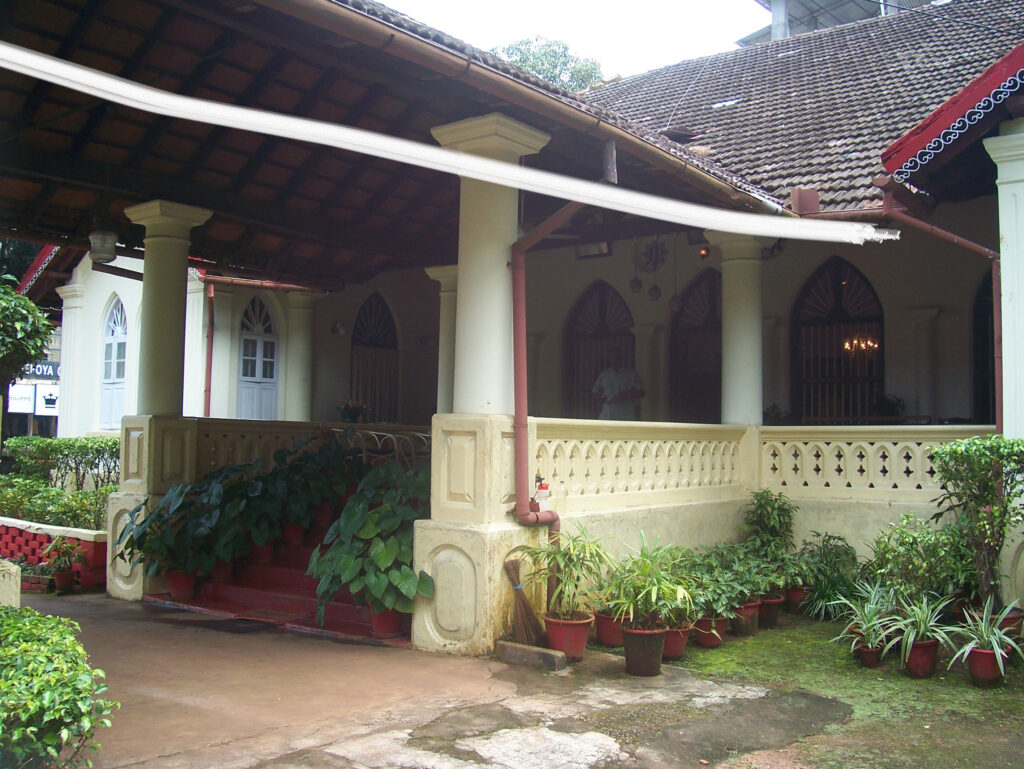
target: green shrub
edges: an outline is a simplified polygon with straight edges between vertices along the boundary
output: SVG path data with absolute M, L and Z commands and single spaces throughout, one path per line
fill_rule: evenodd
M 103 671 L 89 667 L 88 656 L 76 636 L 80 626 L 69 619 L 43 615 L 29 608 L 0 607 L 0 765 L 6 769 L 42 769 L 47 766 L 62 769 L 92 765 L 86 750 L 99 751 L 93 739 L 96 728 L 110 725 L 109 715 L 119 704 L 99 698 L 108 688 L 102 683 Z
M 82 491 L 69 491 L 49 486 L 39 478 L 27 478 L 15 475 L 0 476 L 0 515 L 46 524 L 100 530 L 105 529 L 107 497 L 117 488 L 112 486 Z
M 804 605 L 807 613 L 820 619 L 835 619 L 843 611 L 838 603 L 843 597 L 851 595 L 858 570 L 857 552 L 842 535 L 812 531 L 812 540 L 804 540 L 798 555 L 806 564 L 812 576 L 810 591 Z
M 25 476 L 52 480 L 53 485 L 62 488 L 69 487 L 79 491 L 83 490 L 87 480 L 91 480 L 94 489 L 112 485 L 118 482 L 120 441 L 115 437 L 47 438 L 36 436 L 15 436 L 5 441 L 5 447 L 13 458 L 16 471 Z

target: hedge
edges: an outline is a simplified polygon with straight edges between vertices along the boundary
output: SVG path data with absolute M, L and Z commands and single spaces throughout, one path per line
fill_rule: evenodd
M 15 436 L 5 440 L 4 447 L 14 460 L 16 472 L 26 476 L 52 481 L 54 486 L 82 491 L 91 478 L 93 489 L 117 484 L 119 475 L 120 441 L 118 437 L 47 438 L 36 436 Z
M 98 745 L 93 742 L 94 731 L 101 726 L 110 726 L 109 715 L 120 704 L 99 698 L 106 690 L 103 671 L 89 667 L 87 653 L 77 638 L 78 624 L 71 620 L 42 614 L 30 608 L 0 607 L 0 765 L 6 769 L 69 769 L 93 765 L 88 751 L 98 752 Z
M 107 496 L 117 487 L 108 486 L 93 490 L 73 491 L 52 487 L 43 479 L 15 475 L 0 475 L 0 515 L 46 524 L 97 530 L 105 529 Z

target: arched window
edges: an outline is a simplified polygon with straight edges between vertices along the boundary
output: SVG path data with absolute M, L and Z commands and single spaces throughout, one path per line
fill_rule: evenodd
M 115 296 L 106 315 L 103 330 L 103 361 L 100 390 L 100 429 L 118 429 L 124 412 L 124 396 L 127 344 L 127 318 L 124 307 L 119 297 Z
M 250 300 L 241 317 L 240 358 L 237 415 L 241 419 L 273 420 L 277 418 L 279 346 L 274 320 L 267 303 L 258 296 Z
M 799 294 L 792 316 L 792 397 L 791 410 L 795 418 L 814 424 L 845 424 L 870 423 L 872 418 L 884 415 L 883 337 L 883 312 L 876 293 L 864 275 L 848 262 L 833 256 L 813 273 Z
M 995 424 L 995 388 L 993 286 L 992 275 L 990 271 L 979 287 L 974 300 L 973 311 L 973 419 L 977 424 Z
M 623 365 L 635 369 L 635 343 L 632 331 L 633 319 L 628 307 L 618 292 L 604 281 L 598 280 L 588 287 L 570 310 L 565 328 L 564 339 L 563 382 L 563 409 L 567 418 L 596 418 L 600 408 L 591 392 L 599 373 L 608 365 L 608 353 L 615 346 L 622 352 Z
M 669 363 L 670 371 L 670 412 L 672 421 L 719 424 L 721 420 L 722 323 L 721 300 L 722 291 L 721 274 L 714 269 L 705 269 L 694 279 L 681 296 L 678 308 L 671 319 Z
M 398 396 L 399 366 L 399 353 L 397 332 L 393 317 L 387 304 L 379 293 L 374 293 L 364 302 L 358 314 L 353 328 L 351 358 L 350 399 L 368 404 L 362 419 L 370 423 L 397 422 L 399 417 Z

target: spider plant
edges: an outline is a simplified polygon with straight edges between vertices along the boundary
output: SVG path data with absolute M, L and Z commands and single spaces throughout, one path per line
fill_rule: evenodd
M 906 663 L 912 647 L 915 643 L 930 640 L 937 640 L 940 644 L 948 647 L 952 647 L 951 633 L 952 629 L 942 621 L 943 612 L 953 599 L 949 597 L 939 598 L 925 594 L 915 599 L 899 598 L 896 616 L 890 618 L 886 625 L 887 634 L 892 636 L 883 649 L 883 655 L 899 644 L 901 660 Z
M 1015 601 L 1004 607 L 998 615 L 994 615 L 994 597 L 989 595 L 980 614 L 967 611 L 961 624 L 951 629 L 951 634 L 963 640 L 963 644 L 957 648 L 950 662 L 949 667 L 959 660 L 966 662 L 971 652 L 977 650 L 994 652 L 1000 674 L 1005 675 L 1004 661 L 1011 650 L 1016 652 L 1019 657 L 1024 658 L 1024 652 L 1012 637 L 1008 631 L 1000 626 L 1016 605 Z
M 840 618 L 846 623 L 842 632 L 830 641 L 837 643 L 850 642 L 852 652 L 861 647 L 868 648 L 880 648 L 886 641 L 887 631 L 893 608 L 894 596 L 890 589 L 878 582 L 871 584 L 864 582 L 856 582 L 853 587 L 853 595 L 849 598 L 843 596 L 831 603 L 838 610 Z

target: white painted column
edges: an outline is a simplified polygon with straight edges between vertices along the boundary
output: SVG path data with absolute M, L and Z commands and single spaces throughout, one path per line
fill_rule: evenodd
M 659 352 L 663 326 L 659 324 L 639 324 L 634 327 L 636 346 L 636 369 L 644 383 L 646 395 L 640 401 L 640 419 L 644 421 L 656 421 L 661 418 L 662 408 L 662 385 L 666 378 L 663 374 Z
M 217 284 L 214 288 L 214 326 L 213 345 L 214 351 L 211 375 L 211 399 L 210 416 L 218 418 L 236 418 L 235 404 L 237 397 L 237 376 L 240 363 L 237 345 L 234 335 L 238 326 L 234 313 L 234 292 L 232 288 Z
M 429 278 L 439 283 L 440 289 L 437 386 L 437 398 L 436 413 L 453 413 L 453 393 L 456 323 L 456 312 L 458 267 L 454 264 L 445 266 L 426 268 L 425 271 Z
M 935 307 L 908 308 L 908 314 L 912 320 L 913 334 L 915 385 L 916 398 L 908 412 L 915 415 L 935 415 L 935 384 L 938 379 L 935 360 L 937 348 L 935 321 L 939 313 L 939 308 Z
M 89 389 L 80 378 L 81 373 L 76 363 L 86 351 L 82 347 L 81 332 L 84 284 L 70 284 L 56 288 L 57 293 L 62 299 L 61 354 L 61 373 L 58 406 L 57 437 L 79 436 L 96 427 L 98 423 L 79 425 L 76 421 L 81 414 L 91 414 L 98 420 L 98 401 L 88 407 L 81 401 Z M 101 355 L 103 350 L 97 343 L 94 354 Z M 96 325 L 102 333 L 102 325 Z M 98 384 L 94 389 L 98 392 Z
M 518 239 L 518 191 L 508 187 L 462 178 L 460 189 L 460 217 L 456 323 L 452 408 L 455 413 L 510 414 L 514 411 L 513 387 L 511 276 L 508 266 L 510 246 Z M 537 153 L 551 139 L 548 135 L 502 115 L 495 113 L 433 128 L 431 133 L 443 147 L 515 164 L 521 156 Z
M 124 209 L 125 214 L 132 222 L 145 226 L 145 259 L 141 314 L 139 378 L 137 410 L 140 414 L 181 416 L 182 410 L 187 263 L 190 229 L 205 222 L 212 214 L 207 210 L 162 200 L 154 200 Z
M 722 377 L 722 422 L 726 424 L 760 425 L 763 420 L 763 373 L 762 295 L 761 291 L 762 263 L 761 252 L 767 242 L 750 236 L 708 231 L 706 237 L 721 253 L 722 281 L 722 336 L 723 340 Z
M 306 292 L 289 292 L 285 297 L 287 324 L 287 335 L 285 351 L 286 369 L 283 373 L 285 378 L 283 418 L 292 421 L 311 421 L 312 415 L 313 349 L 313 313 L 315 301 L 314 295 Z
M 1024 117 L 1001 124 L 999 136 L 984 140 L 984 146 L 997 165 L 997 183 L 1001 252 L 1001 285 L 1003 385 L 1003 433 L 1009 437 L 1024 437 L 1024 372 Z

